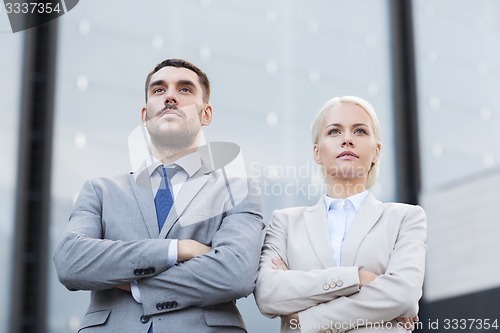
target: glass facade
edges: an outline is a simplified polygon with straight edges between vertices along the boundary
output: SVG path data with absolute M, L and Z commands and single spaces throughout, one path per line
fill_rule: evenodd
M 421 202 L 428 214 L 428 264 L 424 297 L 431 302 L 451 299 L 457 311 L 462 304 L 452 298 L 488 290 L 500 290 L 499 269 L 494 257 L 500 252 L 497 236 L 500 232 L 500 212 L 497 201 L 500 194 L 500 103 L 497 98 L 500 87 L 500 43 L 500 3 L 494 0 L 476 1 L 447 1 L 421 0 L 414 2 L 418 88 L 420 147 L 422 178 Z M 484 298 L 475 307 L 485 315 L 492 308 Z M 477 304 L 467 296 L 462 299 L 471 304 Z
M 0 71 L 2 79 L 0 81 L 0 100 L 2 104 L 0 111 L 1 118 L 0 125 L 0 171 L 0 210 L 2 214 L 0 221 L 0 266 L 9 267 L 14 264 L 12 250 L 14 226 L 15 204 L 18 150 L 20 99 L 22 99 L 21 72 L 23 33 L 15 34 L 6 31 L 9 27 L 4 25 L 3 19 L 0 25 Z M 3 269 L 0 273 L 0 290 L 4 291 L 4 296 L 0 298 L 0 331 L 7 331 L 9 307 L 9 287 L 11 280 L 11 269 Z M 0 19 L 5 14 L 0 13 Z
M 452 9 L 449 1 L 414 0 L 417 69 L 419 100 L 419 113 L 423 190 L 431 190 L 440 186 L 466 179 L 500 165 L 500 115 L 498 97 L 500 86 L 500 66 L 498 60 L 500 56 L 500 24 L 498 18 L 500 14 L 500 3 L 493 0 L 479 2 L 464 0 L 454 1 Z

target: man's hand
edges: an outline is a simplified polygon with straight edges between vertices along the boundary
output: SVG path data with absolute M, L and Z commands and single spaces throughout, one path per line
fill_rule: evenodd
M 116 288 L 129 292 L 131 291 L 131 287 L 130 284 L 124 284 L 122 285 L 116 287 Z
M 378 275 L 372 272 L 367 270 L 362 269 L 358 271 L 360 283 L 360 288 L 361 288 L 375 279 Z
M 177 244 L 178 250 L 178 256 L 177 261 L 182 262 L 193 258 L 199 255 L 209 252 L 211 248 L 205 245 L 193 240 L 179 240 Z M 117 288 L 131 293 L 131 288 L 130 284 L 125 284 L 115 287 Z
M 182 262 L 191 259 L 195 257 L 206 253 L 210 251 L 212 248 L 205 245 L 194 240 L 187 239 L 185 240 L 178 240 L 177 247 L 178 255 L 177 262 Z

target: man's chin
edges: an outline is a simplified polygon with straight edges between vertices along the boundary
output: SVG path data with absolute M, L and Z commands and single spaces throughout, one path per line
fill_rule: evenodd
M 177 149 L 181 150 L 190 148 L 194 143 L 195 137 L 188 135 L 184 132 L 185 133 L 175 133 L 170 131 L 168 132 L 164 132 L 159 135 L 152 136 L 152 142 L 155 146 L 164 148 L 173 149 Z

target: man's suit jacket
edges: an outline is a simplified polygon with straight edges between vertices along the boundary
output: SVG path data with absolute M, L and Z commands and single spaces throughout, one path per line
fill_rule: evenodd
M 203 167 L 183 185 L 175 199 L 175 205 L 168 217 L 163 230 L 159 232 L 149 175 L 144 171 L 136 175 L 128 174 L 110 178 L 100 178 L 86 182 L 78 198 L 67 229 L 54 254 L 54 259 L 60 281 L 70 290 L 91 290 L 91 300 L 80 332 L 123 332 L 146 333 L 153 321 L 155 333 L 168 332 L 246 332 L 243 320 L 235 304 L 235 300 L 248 295 L 253 291 L 257 274 L 263 227 L 260 198 L 257 191 L 244 179 L 238 178 L 228 179 L 222 170 L 211 171 L 203 162 Z M 167 268 L 167 261 L 170 239 L 193 239 L 213 248 L 208 253 Z M 136 303 L 131 293 L 115 288 L 123 284 L 129 284 L 133 280 L 137 280 L 143 304 Z M 246 194 L 238 204 L 233 198 L 240 193 Z
M 262 313 L 269 316 L 284 315 L 298 312 L 300 320 L 282 320 L 282 332 L 299 332 L 299 322 L 302 332 L 342 332 L 365 322 L 366 326 L 359 331 L 384 331 L 379 324 L 382 320 L 388 322 L 384 327 L 392 332 L 397 328 L 394 319 L 399 316 L 413 316 L 417 314 L 424 276 L 426 247 L 426 218 L 423 209 L 418 206 L 394 203 L 381 203 L 370 192 L 361 205 L 344 241 L 341 254 L 341 267 L 335 267 L 329 238 L 326 209 L 323 198 L 313 207 L 299 207 L 275 211 L 265 238 L 255 293 L 257 303 Z M 366 269 L 380 275 L 375 280 L 359 289 L 358 269 Z M 290 270 L 286 271 L 273 269 L 271 259 L 276 255 L 284 260 Z

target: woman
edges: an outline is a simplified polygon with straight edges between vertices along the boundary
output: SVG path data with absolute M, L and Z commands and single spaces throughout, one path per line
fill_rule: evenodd
M 335 98 L 327 102 L 313 122 L 312 131 L 314 160 L 322 167 L 328 191 L 313 207 L 297 207 L 275 211 L 266 234 L 255 293 L 257 304 L 261 312 L 270 317 L 281 316 L 281 332 L 343 332 L 347 330 L 405 332 L 412 329 L 418 310 L 418 301 L 421 296 L 424 276 L 426 245 L 426 218 L 422 207 L 396 203 L 382 203 L 368 190 L 376 180 L 381 146 L 380 126 L 373 107 L 361 98 L 348 96 Z

